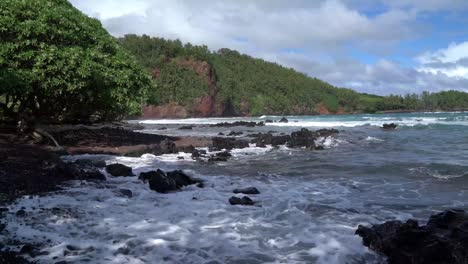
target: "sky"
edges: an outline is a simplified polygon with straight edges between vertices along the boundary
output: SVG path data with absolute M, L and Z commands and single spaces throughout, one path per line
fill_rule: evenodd
M 99 0 L 69 0 L 73 5 L 89 16 L 97 18 L 112 35 L 120 37 L 126 34 L 142 34 L 169 39 L 179 39 L 184 42 L 207 46 L 212 50 L 223 48 L 234 49 L 246 54 L 284 65 L 326 81 L 336 86 L 350 88 L 363 92 L 382 95 L 416 93 L 424 91 L 459 90 L 468 92 L 468 0 Z

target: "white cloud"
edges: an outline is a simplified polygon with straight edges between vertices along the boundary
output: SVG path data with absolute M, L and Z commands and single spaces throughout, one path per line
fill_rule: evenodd
M 439 50 L 434 52 L 427 52 L 417 58 L 421 65 L 418 69 L 419 71 L 424 72 L 437 74 L 439 73 L 444 74 L 450 77 L 468 78 L 468 41 L 457 44 L 458 43 L 453 43 L 448 46 L 448 48 Z
M 468 89 L 467 80 L 460 77 L 468 77 L 468 61 L 467 57 L 468 43 L 453 44 L 446 49 L 434 52 L 428 52 L 418 57 L 416 68 L 408 68 L 386 58 L 393 57 L 397 45 L 405 40 L 423 37 L 419 16 L 435 10 L 467 10 L 468 0 L 313 0 L 196 0 L 118 0 L 70 0 L 74 5 L 89 15 L 99 18 L 107 29 L 116 36 L 132 33 L 137 34 L 144 34 L 206 45 L 213 50 L 226 47 L 257 57 L 285 65 L 319 78 L 338 86 L 354 88 L 360 91 L 381 94 L 419 92 L 423 90 L 436 91 L 448 89 Z M 374 63 L 364 63 L 350 57 L 350 49 L 383 57 Z

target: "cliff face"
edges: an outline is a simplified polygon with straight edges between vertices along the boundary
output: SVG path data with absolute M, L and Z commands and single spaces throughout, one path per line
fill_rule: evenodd
M 234 116 L 238 114 L 231 102 L 220 102 L 217 98 L 219 89 L 216 85 L 216 75 L 214 70 L 208 62 L 189 59 L 183 60 L 173 60 L 180 67 L 191 70 L 197 74 L 208 86 L 208 91 L 204 96 L 193 99 L 193 104 L 182 106 L 175 102 L 171 102 L 166 104 L 156 106 L 152 105 L 145 106 L 143 109 L 142 119 L 169 118 L 203 117 L 226 116 Z M 155 68 L 152 72 L 153 78 L 158 79 L 161 73 L 161 69 Z

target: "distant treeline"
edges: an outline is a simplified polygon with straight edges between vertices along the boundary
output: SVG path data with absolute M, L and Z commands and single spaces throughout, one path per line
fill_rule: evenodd
M 456 110 L 468 108 L 468 94 L 456 91 L 448 91 L 436 93 L 425 92 L 419 95 L 415 94 L 403 96 L 392 95 L 383 97 L 369 94 L 358 93 L 350 89 L 335 87 L 323 81 L 277 64 L 254 58 L 226 48 L 211 53 L 207 46 L 198 46 L 188 43 L 184 44 L 178 40 L 169 40 L 147 36 L 127 35 L 119 40 L 128 51 L 134 55 L 138 61 L 155 74 L 156 90 L 150 95 L 152 104 L 162 104 L 174 102 L 184 106 L 192 104 L 198 98 L 208 93 L 209 85 L 206 80 L 187 65 L 188 60 L 195 64 L 202 61 L 207 63 L 212 69 L 214 73 L 212 80 L 217 89 L 218 100 L 230 100 L 241 113 L 251 115 L 274 114 L 308 114 L 324 112 L 373 112 L 395 110 Z

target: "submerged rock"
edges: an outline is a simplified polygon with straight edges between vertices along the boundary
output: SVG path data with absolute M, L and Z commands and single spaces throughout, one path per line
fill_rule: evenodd
M 249 188 L 239 189 L 235 189 L 233 192 L 236 194 L 242 193 L 243 194 L 260 194 L 259 190 L 257 188 L 253 187 L 247 187 Z
M 229 203 L 232 205 L 245 205 L 250 206 L 255 204 L 255 202 L 253 200 L 246 196 L 241 197 L 243 198 L 234 197 L 234 196 L 229 199 Z
M 125 176 L 134 176 L 132 169 L 133 168 L 123 165 L 124 164 L 114 163 L 116 164 L 111 164 L 106 166 L 106 171 L 111 175 L 116 177 Z
M 394 123 L 389 123 L 391 124 L 383 124 L 382 128 L 386 130 L 392 130 L 396 129 L 398 125 Z
M 119 192 L 119 194 L 123 196 L 128 198 L 132 198 L 133 196 L 133 194 L 131 190 L 125 189 L 121 189 L 117 192 Z
M 441 263 L 464 264 L 468 263 L 468 214 L 462 210 L 452 209 L 431 216 L 426 226 L 419 225 L 417 221 L 411 219 L 404 223 L 400 221 L 390 221 L 368 227 L 360 225 L 355 233 L 363 238 L 363 244 L 375 251 L 388 257 L 389 264 L 398 263 L 419 264 L 428 263 L 443 264 Z
M 142 173 L 140 174 L 139 178 L 145 181 L 148 181 L 150 189 L 160 193 L 166 193 L 178 190 L 182 187 L 194 184 L 201 183 L 202 181 L 197 179 L 193 179 L 179 170 L 168 172 L 166 173 L 158 169 L 157 171 L 153 171 Z
M 182 126 L 177 129 L 181 130 L 192 130 L 193 128 L 193 126 L 189 125 L 185 126 Z

